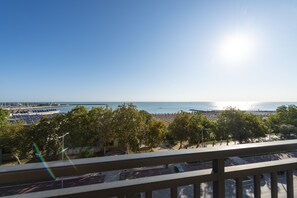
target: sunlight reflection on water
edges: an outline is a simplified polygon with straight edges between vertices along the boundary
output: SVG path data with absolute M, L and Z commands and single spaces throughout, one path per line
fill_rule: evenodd
M 233 101 L 222 101 L 220 102 L 214 102 L 213 104 L 215 109 L 218 110 L 223 110 L 229 107 L 230 107 L 242 110 L 255 110 L 254 107 L 259 103 L 257 102 L 253 102 L 247 101 L 249 102 Z

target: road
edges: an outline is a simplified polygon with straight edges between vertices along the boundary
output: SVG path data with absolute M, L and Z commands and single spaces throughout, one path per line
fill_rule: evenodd
M 271 197 L 270 182 L 270 176 L 269 174 L 265 174 L 263 179 L 261 181 L 261 197 L 266 198 Z M 286 198 L 286 179 L 285 175 L 279 175 L 278 178 L 278 197 L 281 198 Z M 178 197 L 181 198 L 193 198 L 193 185 L 189 185 L 187 186 L 183 186 L 178 188 Z M 248 198 L 253 197 L 253 180 L 248 180 L 250 181 L 245 181 L 243 184 L 243 196 L 244 198 Z M 226 190 L 225 197 L 227 198 L 231 198 L 236 197 L 235 192 L 235 181 L 233 180 L 227 180 L 226 183 Z M 202 183 L 201 186 L 201 197 L 204 198 L 209 198 L 213 197 L 212 194 L 212 183 Z M 163 190 L 154 191 L 153 194 L 153 198 L 170 198 L 170 189 L 161 189 Z M 297 177 L 295 176 L 293 177 L 294 181 L 294 191 L 295 197 L 297 194 Z M 146 197 L 142 193 L 142 198 Z M 296 171 L 295 174 L 296 176 Z

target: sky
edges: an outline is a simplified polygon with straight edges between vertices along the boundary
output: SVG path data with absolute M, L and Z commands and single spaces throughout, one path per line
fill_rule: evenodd
M 236 1 L 218 0 L 203 1 L 191 0 L 142 0 L 42 0 L 8 0 L 0 3 L 0 101 L 24 101 L 28 102 L 47 101 L 297 101 L 297 37 L 297 1 L 291 0 L 276 1 L 270 0 L 255 1 L 251 0 Z

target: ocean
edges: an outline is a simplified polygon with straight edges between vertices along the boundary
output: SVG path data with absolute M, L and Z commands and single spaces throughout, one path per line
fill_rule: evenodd
M 73 109 L 76 105 L 80 105 L 84 106 L 89 109 L 102 106 L 107 105 L 113 109 L 116 109 L 120 104 L 127 103 L 132 103 L 137 106 L 137 110 L 144 110 L 148 112 L 153 114 L 170 113 L 176 113 L 180 111 L 184 111 L 188 112 L 192 110 L 200 110 L 204 111 L 219 110 L 223 110 L 229 107 L 233 107 L 241 110 L 252 111 L 275 111 L 278 106 L 285 105 L 297 105 L 297 102 L 59 102 L 59 104 L 69 104 L 69 106 L 58 107 L 61 113 L 65 113 Z

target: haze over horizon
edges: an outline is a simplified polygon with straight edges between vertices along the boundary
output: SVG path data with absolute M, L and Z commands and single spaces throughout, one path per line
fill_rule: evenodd
M 110 101 L 220 101 L 279 101 L 292 102 L 297 101 L 297 93 L 295 87 L 297 83 L 297 58 L 296 54 L 297 48 L 297 2 L 289 0 L 281 1 L 211 1 L 182 1 L 172 0 L 156 1 L 119 0 L 111 1 L 89 1 L 67 0 L 62 1 L 13 0 L 0 2 L 0 64 L 1 74 L 0 102 L 36 102 L 87 101 L 91 102 Z

